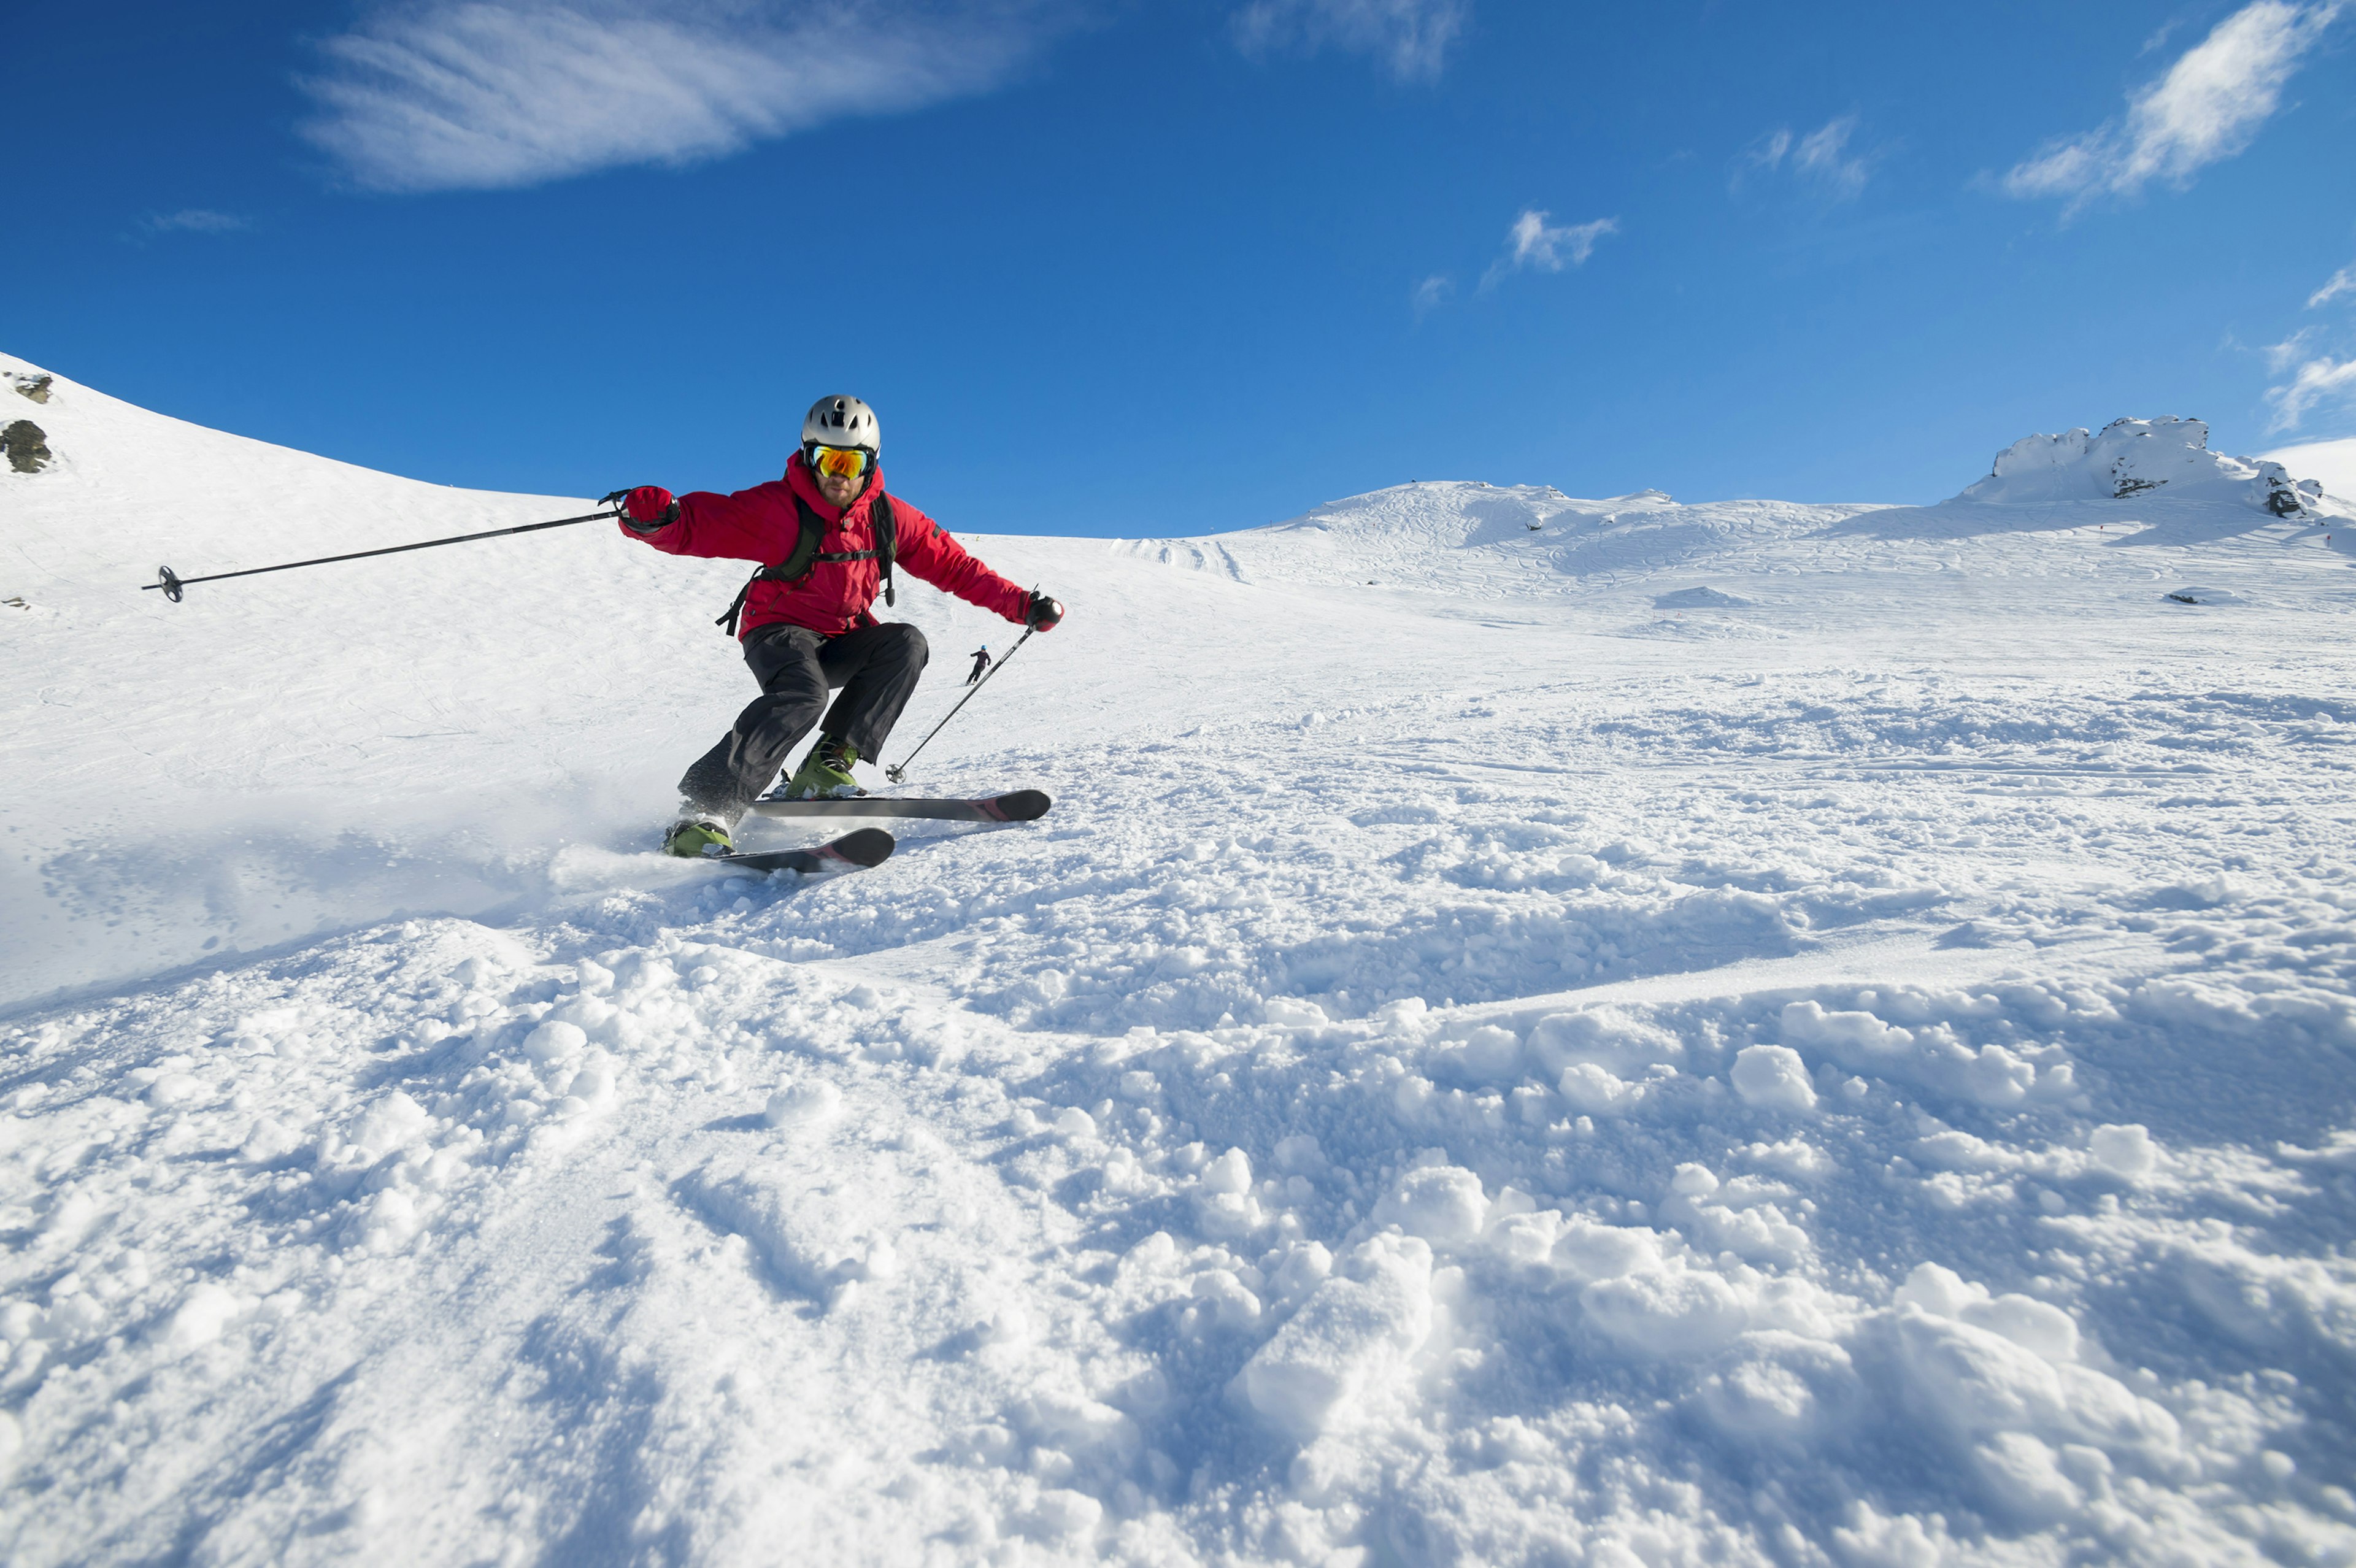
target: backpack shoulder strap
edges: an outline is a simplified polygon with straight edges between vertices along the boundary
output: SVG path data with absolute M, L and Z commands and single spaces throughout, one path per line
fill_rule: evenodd
M 888 494 L 879 489 L 871 503 L 870 517 L 884 599 L 888 608 L 896 604 L 893 571 L 896 554 L 896 517 Z
M 796 582 L 805 579 L 819 561 L 841 562 L 874 558 L 879 562 L 884 600 L 888 607 L 896 604 L 892 571 L 896 551 L 896 522 L 888 496 L 879 489 L 869 507 L 874 547 L 867 550 L 828 552 L 820 549 L 828 524 L 798 493 L 794 494 L 798 527 L 795 546 L 783 561 L 757 570 L 742 588 L 726 612 L 715 620 L 715 624 L 733 636 L 754 583 L 764 581 Z
M 766 580 L 792 581 L 806 577 L 821 554 L 820 546 L 826 524 L 805 499 L 797 493 L 794 497 L 798 514 L 798 532 L 795 545 L 783 561 L 756 571 L 741 589 L 729 608 L 713 623 L 733 636 L 736 635 L 738 622 L 754 583 Z
M 820 546 L 827 525 L 807 500 L 796 493 L 795 497 L 798 524 L 796 544 L 784 561 L 764 570 L 760 575 L 778 580 L 797 581 L 807 575 L 820 556 Z

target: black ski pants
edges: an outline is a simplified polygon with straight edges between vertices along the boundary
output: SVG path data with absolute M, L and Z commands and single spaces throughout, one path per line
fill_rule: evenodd
M 796 744 L 817 725 L 825 738 L 849 741 L 862 759 L 876 759 L 928 661 L 928 642 L 916 625 L 885 622 L 830 636 L 802 627 L 776 623 L 759 628 L 744 639 L 743 654 L 763 693 L 741 712 L 732 731 L 690 768 L 679 784 L 690 806 L 734 826 L 753 802 L 769 789 Z M 841 692 L 829 707 L 829 692 L 838 687 Z

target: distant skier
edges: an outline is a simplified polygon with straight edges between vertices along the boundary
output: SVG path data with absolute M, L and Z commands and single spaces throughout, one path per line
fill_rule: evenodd
M 730 852 L 732 827 L 771 785 L 796 743 L 815 726 L 820 736 L 787 784 L 787 798 L 845 797 L 862 793 L 851 773 L 856 761 L 875 759 L 921 675 L 929 649 L 916 625 L 877 621 L 871 607 L 880 589 L 892 603 L 891 570 L 898 563 L 937 588 L 1036 631 L 1055 627 L 1065 613 L 1056 599 L 1019 587 L 969 555 L 926 515 L 885 492 L 880 475 L 880 428 L 873 410 L 858 398 L 833 395 L 813 404 L 783 478 L 730 495 L 694 493 L 677 497 L 657 485 L 619 492 L 625 531 L 671 555 L 764 562 L 722 622 L 742 640 L 744 656 L 764 694 L 741 712 L 733 729 L 681 777 L 681 814 L 664 837 L 667 852 L 685 857 Z
M 969 687 L 978 684 L 991 665 L 991 656 L 986 644 L 976 650 L 972 656 L 974 661 L 965 684 Z

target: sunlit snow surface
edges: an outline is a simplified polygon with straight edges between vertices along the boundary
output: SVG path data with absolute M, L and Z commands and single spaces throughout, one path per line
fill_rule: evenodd
M 5 976 L 0 1547 L 13 1563 L 1934 1563 L 2343 1562 L 2356 1550 L 2356 876 L 2351 513 L 2285 520 L 2208 493 L 1905 509 L 1417 485 L 1333 504 L 1285 527 L 1154 544 L 980 537 L 980 554 L 1072 604 L 926 752 L 911 784 L 958 793 L 1034 784 L 1058 799 L 1035 826 L 911 830 L 882 869 L 819 884 L 727 875 L 648 853 L 677 773 L 752 693 L 715 614 L 740 569 L 659 558 L 601 526 L 156 594 L 139 582 L 570 514 L 582 501 L 449 492 L 175 423 L 70 383 L 19 409 L 0 360 L 0 407 L 41 424 L 59 466 L 0 478 Z M 968 651 L 1010 628 L 904 582 L 940 658 L 891 756 L 948 709 Z M 648 479 L 624 454 L 584 489 Z

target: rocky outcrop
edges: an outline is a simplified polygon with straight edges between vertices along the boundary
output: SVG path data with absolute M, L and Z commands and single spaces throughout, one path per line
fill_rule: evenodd
M 2323 490 L 2319 482 L 2312 480 L 2295 480 L 2282 464 L 2265 460 L 2254 460 L 2259 473 L 2252 486 L 2253 499 L 2258 500 L 2276 516 L 2286 517 L 2306 515 L 2310 502 L 2320 499 Z M 2263 489 L 2262 500 L 2257 493 Z
M 2127 498 L 2166 487 L 2171 495 L 2198 494 L 2234 499 L 2285 517 L 2302 516 L 2323 496 L 2322 485 L 2312 480 L 2295 480 L 2278 462 L 2230 456 L 2209 450 L 2207 424 L 2196 419 L 2164 418 L 2154 420 L 2120 419 L 2095 433 L 2080 427 L 2056 435 L 2039 434 L 2021 439 L 1997 455 L 1991 475 L 1962 492 L 1961 499 L 2005 504 Z
M 17 420 L 0 431 L 0 448 L 5 450 L 10 468 L 19 474 L 38 473 L 54 460 L 54 455 L 45 443 L 45 432 L 29 420 Z
M 37 403 L 46 404 L 49 399 L 49 390 L 54 379 L 48 374 L 30 375 L 19 374 L 13 379 L 14 390 Z

